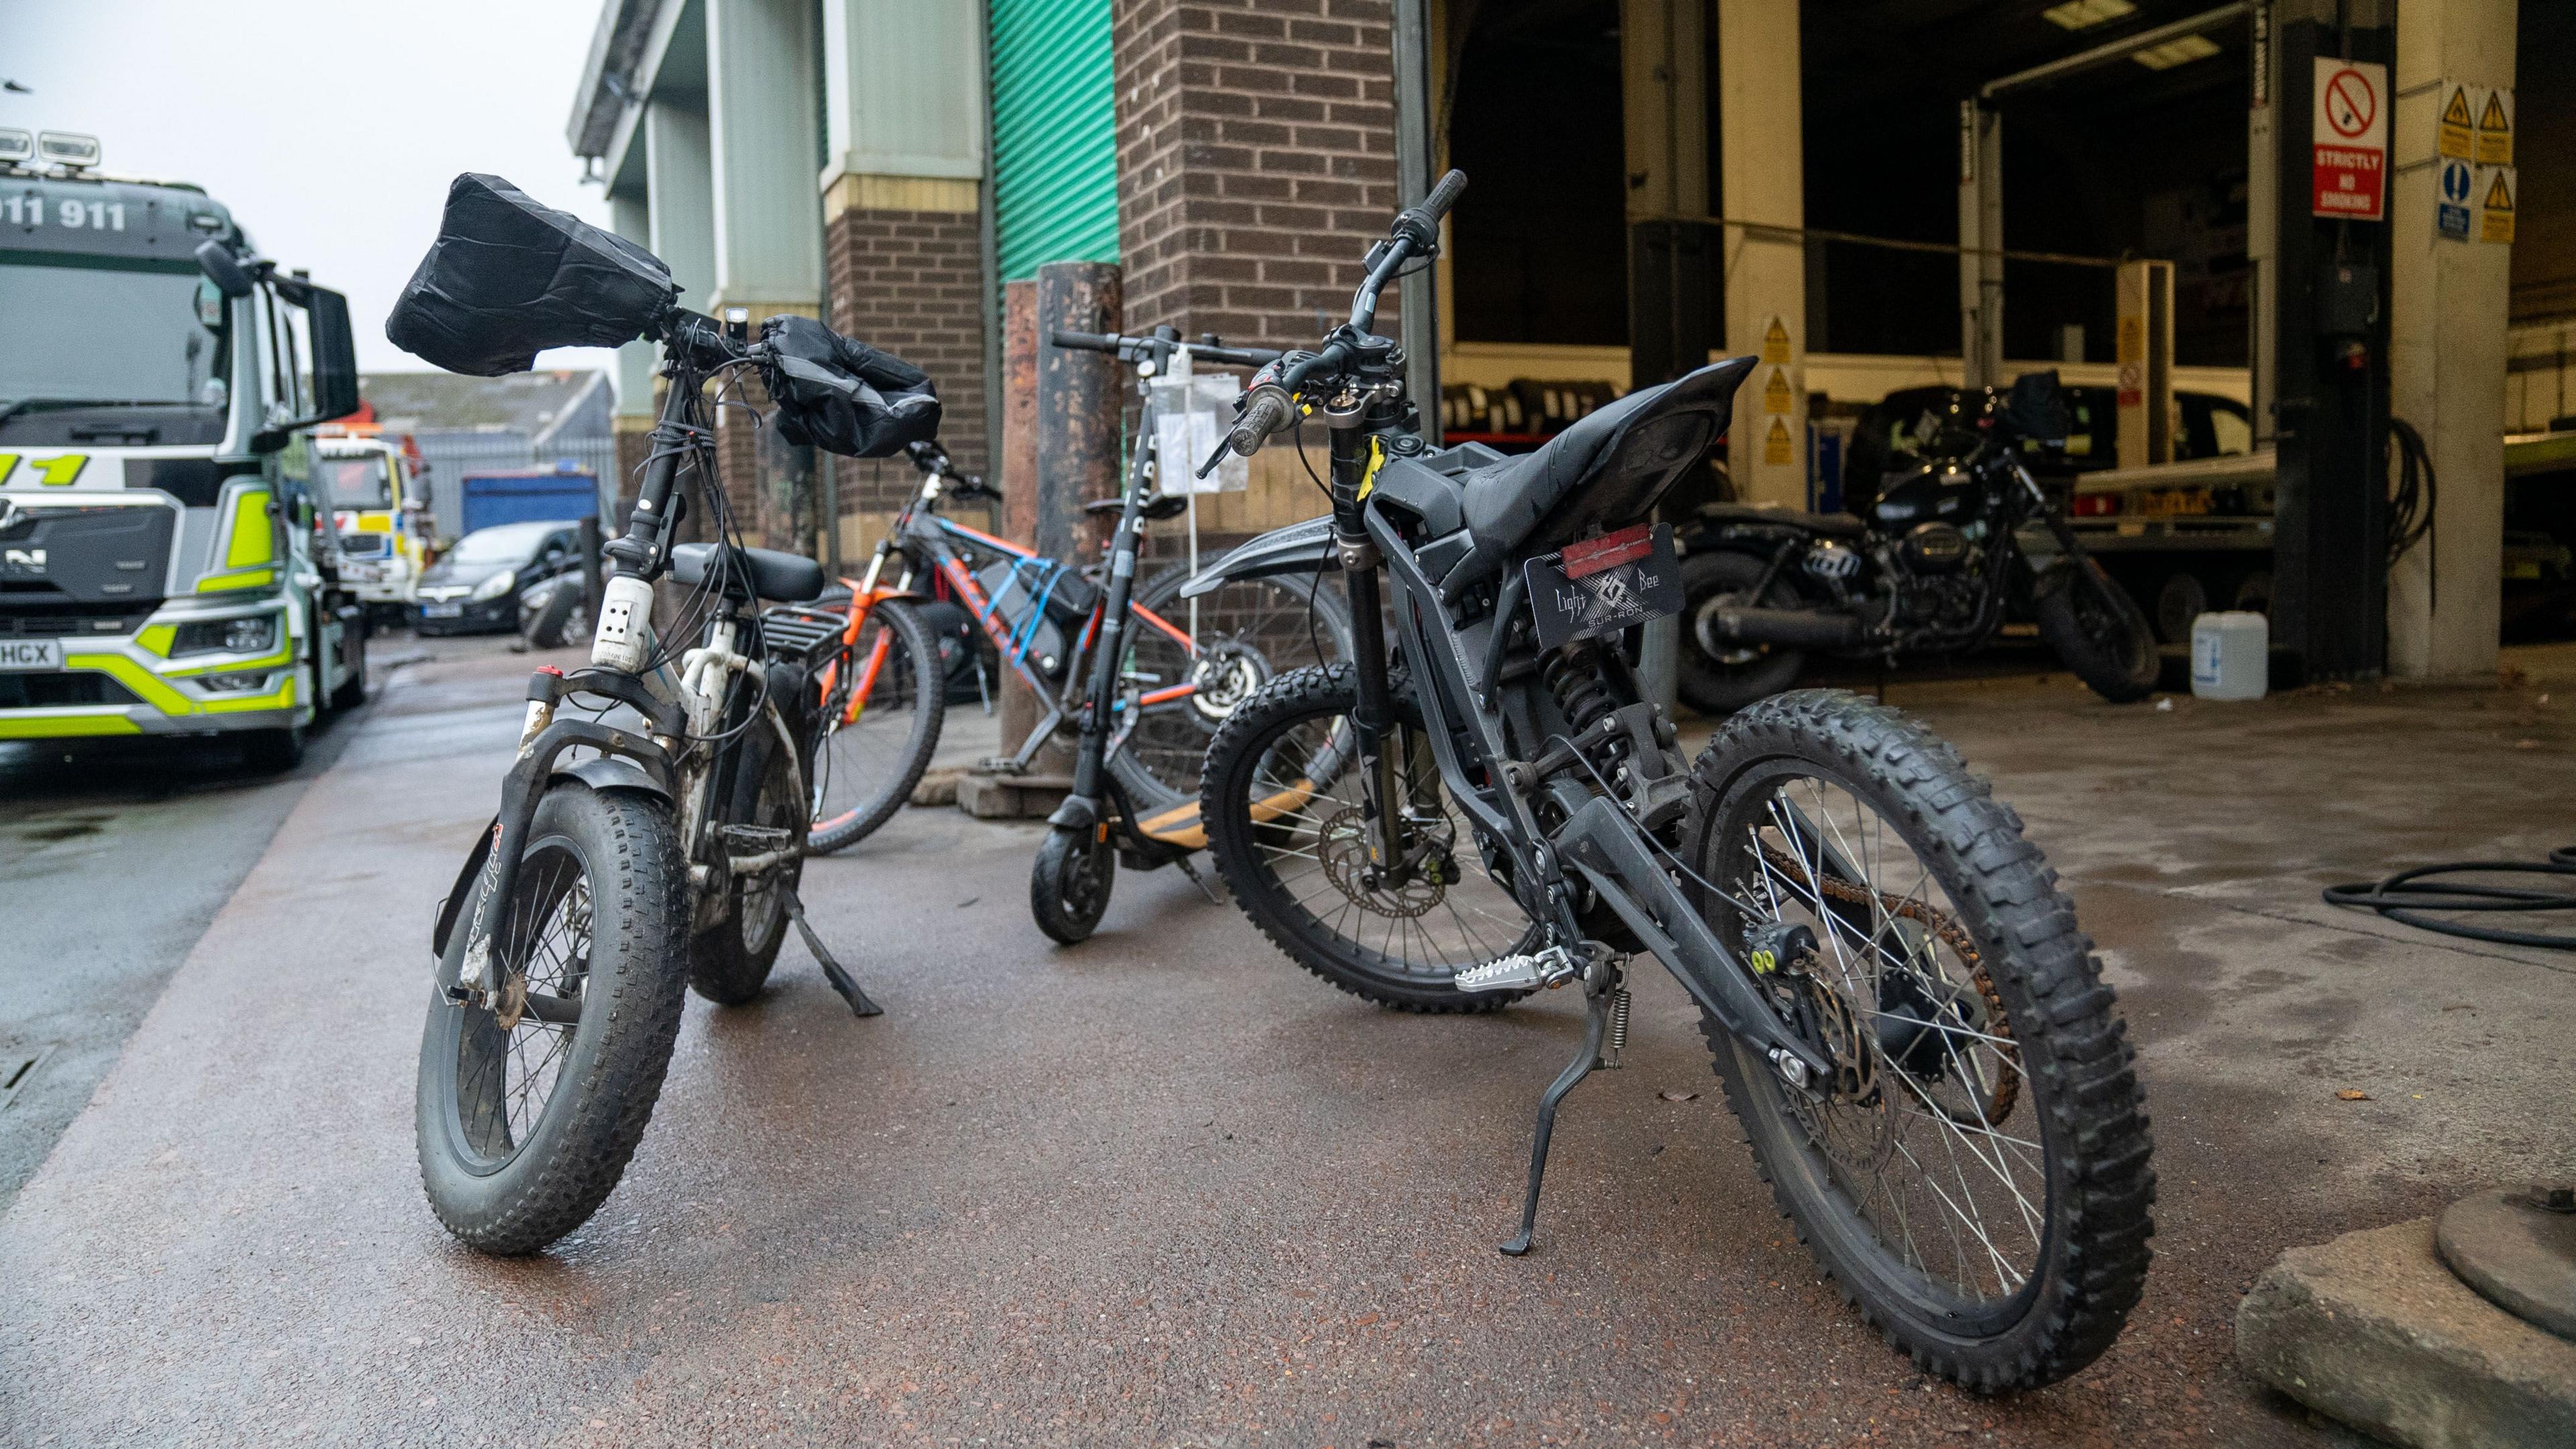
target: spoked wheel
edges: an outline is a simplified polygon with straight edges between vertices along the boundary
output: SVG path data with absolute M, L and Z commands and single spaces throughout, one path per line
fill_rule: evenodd
M 1208 748 L 1225 720 L 1272 679 L 1291 670 L 1346 661 L 1351 653 L 1348 610 L 1337 586 L 1309 574 L 1234 581 L 1194 600 L 1179 597 L 1190 571 L 1175 565 L 1138 586 L 1125 671 L 1139 692 L 1141 717 L 1110 764 L 1140 814 L 1148 817 L 1198 797 Z
M 1069 946 L 1090 938 L 1104 914 L 1115 884 L 1116 866 L 1113 850 L 1096 827 L 1088 829 L 1052 829 L 1036 854 L 1031 881 L 1032 908 L 1037 924 L 1051 939 Z
M 444 990 L 459 981 L 470 929 L 470 906 L 450 934 L 429 1008 L 417 1083 L 416 1134 L 425 1191 L 440 1222 L 468 1245 L 497 1255 L 533 1252 L 580 1225 L 612 1191 L 652 1114 L 679 1026 L 686 961 L 680 861 L 668 813 L 655 802 L 560 785 L 542 799 L 491 957 L 501 988 L 479 1004 L 452 1005 Z
M 1435 1013 L 1494 1010 L 1523 992 L 1460 993 L 1451 982 L 1457 970 L 1532 947 L 1538 934 L 1505 884 L 1488 876 L 1466 822 L 1448 801 L 1414 707 L 1398 687 L 1398 727 L 1388 742 L 1406 822 L 1407 848 L 1391 861 L 1375 847 L 1367 774 L 1348 715 L 1357 706 L 1353 673 L 1345 666 L 1284 674 L 1232 713 L 1209 752 L 1201 809 L 1217 866 L 1256 925 L 1289 956 L 1337 986 L 1381 1005 Z
M 826 854 L 848 847 L 884 825 L 909 799 L 936 750 L 945 710 L 944 674 L 935 640 L 914 609 L 899 600 L 876 603 L 853 646 L 832 658 L 815 677 L 819 708 L 813 770 L 810 854 Z
M 2116 703 L 2132 702 L 2151 694 L 2159 677 L 2161 661 L 2152 627 L 2139 605 L 2093 558 L 2078 555 L 2071 573 L 2055 590 L 2039 599 L 2036 608 L 2038 631 L 2068 669 L 2105 700 Z
M 1845 1296 L 1920 1366 L 1982 1393 L 2039 1386 L 2088 1365 L 2117 1335 L 2144 1281 L 2153 1187 L 2147 1130 L 2123 1028 L 2071 908 L 2015 819 L 1944 743 L 1897 712 L 1839 692 L 1803 691 L 1771 698 L 1731 718 L 1696 765 L 1702 801 L 1691 822 L 1687 858 L 1716 894 L 1705 902 L 1710 925 L 1749 962 L 1781 1015 L 1834 1065 L 1829 1079 L 1795 1084 L 1709 1017 L 1704 1023 L 1728 1097 L 1780 1206 Z

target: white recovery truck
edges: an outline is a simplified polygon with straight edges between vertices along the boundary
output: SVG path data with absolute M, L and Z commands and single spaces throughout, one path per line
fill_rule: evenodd
M 102 178 L 94 138 L 0 129 L 0 739 L 237 733 L 261 765 L 291 766 L 317 713 L 364 695 L 365 610 L 341 584 L 331 512 L 316 496 L 308 428 L 358 409 L 356 362 L 345 298 L 258 257 L 228 210 L 193 185 Z

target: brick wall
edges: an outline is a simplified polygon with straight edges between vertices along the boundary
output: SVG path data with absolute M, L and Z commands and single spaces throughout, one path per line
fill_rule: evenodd
M 908 360 L 932 376 L 943 405 L 942 442 L 964 472 L 987 472 L 984 325 L 979 220 L 976 213 L 855 206 L 838 212 L 827 226 L 826 251 L 833 329 Z M 918 487 L 919 475 L 906 457 L 884 460 L 836 459 L 840 509 L 844 517 L 892 511 Z
M 1190 335 L 1210 330 L 1245 344 L 1303 345 L 1317 337 L 1316 310 L 1340 321 L 1364 272 L 1359 259 L 1397 210 L 1389 0 L 1113 0 L 1121 250 L 1126 278 L 1127 316 L 1137 330 L 1168 320 Z M 1391 288 L 1381 305 L 1379 332 L 1394 334 L 1397 301 Z

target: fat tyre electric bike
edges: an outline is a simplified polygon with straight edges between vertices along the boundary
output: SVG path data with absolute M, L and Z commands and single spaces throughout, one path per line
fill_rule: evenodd
M 688 988 L 723 1006 L 758 996 L 792 925 L 855 1014 L 879 1010 L 807 925 L 797 887 L 806 850 L 815 671 L 832 658 L 840 637 L 804 609 L 828 583 L 812 560 L 740 545 L 717 484 L 706 385 L 757 368 L 775 400 L 815 386 L 841 398 L 867 398 L 842 374 L 798 358 L 773 330 L 804 328 L 806 348 L 861 350 L 804 319 L 773 319 L 754 342 L 738 308 L 721 324 L 664 300 L 644 332 L 663 344 L 665 393 L 628 530 L 604 550 L 612 568 L 586 669 L 537 671 L 500 807 L 434 919 L 436 966 L 417 1075 L 416 1132 L 424 1188 L 435 1215 L 458 1239 L 489 1254 L 530 1254 L 582 1224 L 616 1186 L 657 1104 Z M 701 497 L 714 542 L 675 542 L 691 490 Z M 667 576 L 687 591 L 656 631 L 654 581 Z M 936 427 L 934 399 L 908 425 Z M 924 388 L 919 373 L 869 352 Z
M 1378 292 L 1406 267 L 1426 263 L 1465 177 L 1453 171 L 1375 247 L 1347 323 L 1251 379 L 1226 446 L 1247 454 L 1312 414 L 1330 431 L 1331 515 L 1248 542 L 1189 585 L 1338 568 L 1355 625 L 1349 666 L 1284 674 L 1229 717 L 1208 754 L 1201 802 L 1215 861 L 1243 910 L 1290 955 L 1340 986 L 1391 1007 L 1472 1011 L 1548 988 L 1578 987 L 1587 1009 L 1582 1046 L 1541 1098 L 1519 1231 L 1501 1250 L 1529 1252 L 1557 1106 L 1589 1072 L 1618 1063 L 1627 1037 L 1629 965 L 1660 960 L 1697 1004 L 1716 1072 L 1780 1208 L 1850 1302 L 1923 1369 L 1981 1393 L 2040 1386 L 2080 1370 L 2112 1343 L 2147 1271 L 2153 1181 L 2146 1119 L 2122 1022 L 2071 907 L 2016 817 L 1941 739 L 1904 714 L 1837 691 L 1799 691 L 1767 699 L 1729 718 L 1694 762 L 1637 681 L 1639 625 L 1684 603 L 1669 529 L 1649 521 L 1659 496 L 1707 455 L 1755 358 L 1737 358 L 1628 394 L 1523 457 L 1425 445 L 1395 344 L 1370 332 Z

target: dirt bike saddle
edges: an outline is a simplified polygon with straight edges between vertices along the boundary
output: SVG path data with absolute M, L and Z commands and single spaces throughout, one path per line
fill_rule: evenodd
M 731 557 L 723 570 L 727 591 L 739 598 L 757 598 L 793 603 L 811 602 L 825 593 L 828 582 L 821 566 L 809 559 L 781 551 L 725 546 L 720 552 Z M 719 544 L 687 543 L 674 546 L 670 552 L 670 572 L 675 581 L 687 585 L 700 585 L 719 572 Z
M 1536 451 L 1476 469 L 1464 477 L 1463 513 L 1473 546 L 1442 581 L 1443 593 L 1455 598 L 1462 586 L 1496 572 L 1515 554 L 1573 539 L 1594 522 L 1614 526 L 1639 519 L 1683 473 L 1701 464 L 1730 421 L 1733 395 L 1759 361 L 1749 355 L 1710 365 L 1669 383 L 1637 390 L 1573 423 Z

